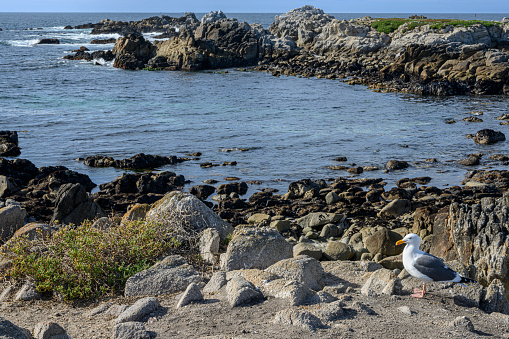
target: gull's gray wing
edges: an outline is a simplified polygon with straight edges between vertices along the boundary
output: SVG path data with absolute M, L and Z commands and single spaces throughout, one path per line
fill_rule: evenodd
M 423 253 L 423 255 L 417 258 L 414 264 L 414 267 L 423 274 L 427 276 L 434 281 L 440 282 L 441 281 L 451 281 L 458 276 L 458 273 L 446 266 L 440 258 L 434 256 L 427 253 Z

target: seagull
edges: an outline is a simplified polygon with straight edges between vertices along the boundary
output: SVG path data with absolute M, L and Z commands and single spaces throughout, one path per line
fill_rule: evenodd
M 403 239 L 396 242 L 396 245 L 406 244 L 406 245 L 403 251 L 403 265 L 408 273 L 424 282 L 422 290 L 415 288 L 412 297 L 423 298 L 426 291 L 426 282 L 452 282 L 461 284 L 467 282 L 477 282 L 474 280 L 460 276 L 460 274 L 446 266 L 441 259 L 423 251 L 419 250 L 421 239 L 418 235 L 412 233 L 406 235 Z

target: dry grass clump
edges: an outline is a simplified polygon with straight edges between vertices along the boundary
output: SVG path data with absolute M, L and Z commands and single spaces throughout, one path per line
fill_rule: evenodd
M 12 261 L 12 266 L 5 271 L 5 276 L 15 281 L 32 280 L 39 292 L 58 292 L 65 300 L 92 298 L 107 294 L 122 293 L 126 282 L 129 277 L 153 265 L 158 259 L 169 254 L 176 253 L 183 250 L 183 243 L 169 233 L 168 228 L 159 223 L 144 221 L 130 221 L 130 222 L 103 230 L 96 229 L 89 221 L 77 227 L 72 225 L 63 227 L 49 237 L 44 237 L 31 241 L 22 236 L 11 240 L 3 256 Z

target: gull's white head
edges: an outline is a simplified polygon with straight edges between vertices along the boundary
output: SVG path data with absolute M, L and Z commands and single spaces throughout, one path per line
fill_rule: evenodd
M 396 245 L 406 244 L 413 245 L 417 248 L 419 248 L 421 242 L 421 238 L 416 234 L 410 233 L 411 234 L 407 234 L 403 239 L 396 242 Z

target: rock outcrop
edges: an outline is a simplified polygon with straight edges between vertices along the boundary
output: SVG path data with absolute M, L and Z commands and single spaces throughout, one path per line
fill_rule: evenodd
M 428 240 L 431 246 L 431 253 L 447 260 L 458 260 L 469 269 L 470 276 L 487 286 L 498 278 L 505 286 L 509 286 L 509 225 L 507 221 L 509 217 L 509 195 L 505 194 L 502 198 L 497 199 L 491 198 L 483 198 L 480 203 L 472 205 L 453 203 L 450 208 L 435 216 L 433 224 L 433 233 Z

